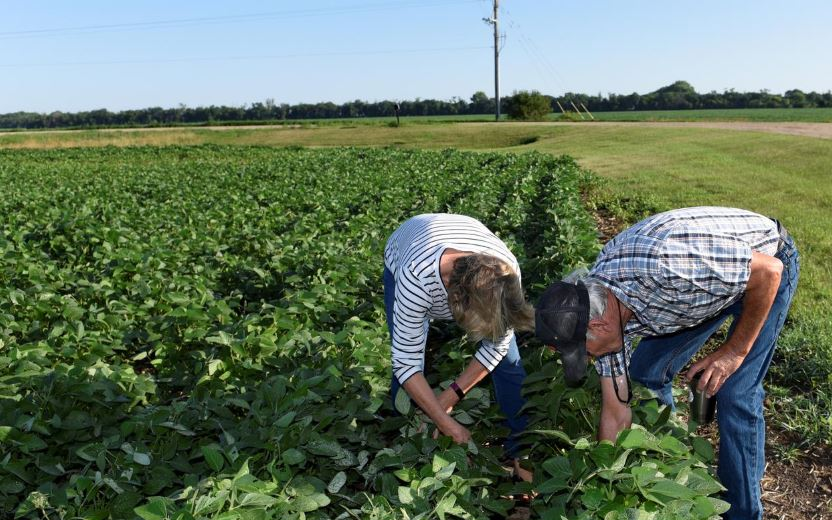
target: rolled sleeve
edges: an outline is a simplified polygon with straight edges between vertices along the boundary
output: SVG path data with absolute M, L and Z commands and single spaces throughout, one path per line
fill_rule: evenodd
M 488 340 L 483 340 L 474 356 L 489 372 L 492 372 L 507 354 L 511 344 L 511 339 L 514 333 L 513 329 L 509 329 L 504 336 L 495 342 Z
M 595 359 L 595 366 L 596 372 L 602 377 L 608 377 L 619 376 L 624 374 L 625 367 L 629 362 L 631 356 L 632 346 L 631 337 L 625 337 L 624 347 L 621 351 L 604 355 Z

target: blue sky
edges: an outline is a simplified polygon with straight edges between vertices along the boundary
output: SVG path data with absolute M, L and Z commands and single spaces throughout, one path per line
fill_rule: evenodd
M 118 110 L 156 106 L 240 105 L 272 98 L 278 103 L 365 100 L 469 97 L 479 89 L 493 96 L 493 58 L 491 28 L 481 19 L 490 15 L 492 0 L 310 0 L 298 1 L 92 0 L 0 0 L 0 112 L 109 109 Z M 594 94 L 648 92 L 678 80 L 687 80 L 700 92 L 727 90 L 781 92 L 793 88 L 823 92 L 832 89 L 829 51 L 832 47 L 832 3 L 828 0 L 796 0 L 792 2 L 736 0 L 675 2 L 646 0 L 587 0 L 580 2 L 524 0 L 501 0 L 501 31 L 506 35 L 501 54 L 501 94 L 533 88 L 554 96 L 568 91 Z

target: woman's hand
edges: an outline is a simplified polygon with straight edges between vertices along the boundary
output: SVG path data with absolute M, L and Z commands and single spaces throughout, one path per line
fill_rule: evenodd
M 452 437 L 457 444 L 467 444 L 471 437 L 470 431 L 458 422 L 452 419 L 452 423 L 448 424 L 445 428 L 441 428 L 443 434 Z
M 449 396 L 436 396 L 428 385 L 422 373 L 415 374 L 402 385 L 404 389 L 416 403 L 434 423 L 443 434 L 452 437 L 455 442 L 462 444 L 467 443 L 471 436 L 470 432 L 447 413 L 444 409 L 452 409 L 456 396 L 451 400 Z

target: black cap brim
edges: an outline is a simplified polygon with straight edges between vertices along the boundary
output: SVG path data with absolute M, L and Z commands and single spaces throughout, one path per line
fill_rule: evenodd
M 581 384 L 585 378 L 586 374 L 588 358 L 585 346 L 585 344 L 577 344 L 568 349 L 559 349 L 564 370 L 565 381 L 571 386 L 576 386 Z
M 565 282 L 554 282 L 542 295 L 536 308 L 535 334 L 544 343 L 555 347 L 561 356 L 565 379 L 570 386 L 578 385 L 585 379 L 587 365 L 586 336 L 589 318 L 589 299 L 587 290 L 583 283 L 572 284 Z

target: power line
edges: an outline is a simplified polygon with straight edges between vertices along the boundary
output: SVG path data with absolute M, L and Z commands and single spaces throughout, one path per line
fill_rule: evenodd
M 545 76 L 548 72 L 549 79 L 554 81 L 557 85 L 564 93 L 568 92 L 563 83 L 562 78 L 556 68 L 548 58 L 531 38 L 526 36 L 518 23 L 513 18 L 510 11 L 505 11 L 509 24 L 518 35 L 521 45 L 532 60 L 536 69 L 541 70 L 540 67 L 545 71 L 542 79 L 546 80 Z M 540 65 L 538 68 L 538 61 Z
M 427 48 L 419 49 L 395 49 L 364 51 L 345 51 L 321 53 L 306 53 L 275 55 L 263 55 L 241 56 L 180 58 L 158 59 L 130 60 L 74 62 L 53 63 L 9 64 L 0 64 L 0 68 L 58 67 L 63 66 L 119 65 L 126 64 L 157 64 L 191 62 L 260 60 L 298 58 L 367 55 L 401 54 L 408 53 L 426 53 L 490 49 L 490 46 L 464 46 L 461 47 Z
M 0 32 L 0 39 L 10 39 L 68 35 L 79 33 L 134 30 L 162 29 L 201 25 L 248 22 L 282 18 L 334 15 L 380 11 L 387 11 L 411 8 L 419 8 L 461 4 L 479 3 L 481 0 L 408 0 L 397 2 L 373 3 L 342 7 L 278 11 L 209 17 L 188 18 L 139 22 L 42 29 L 34 29 Z

